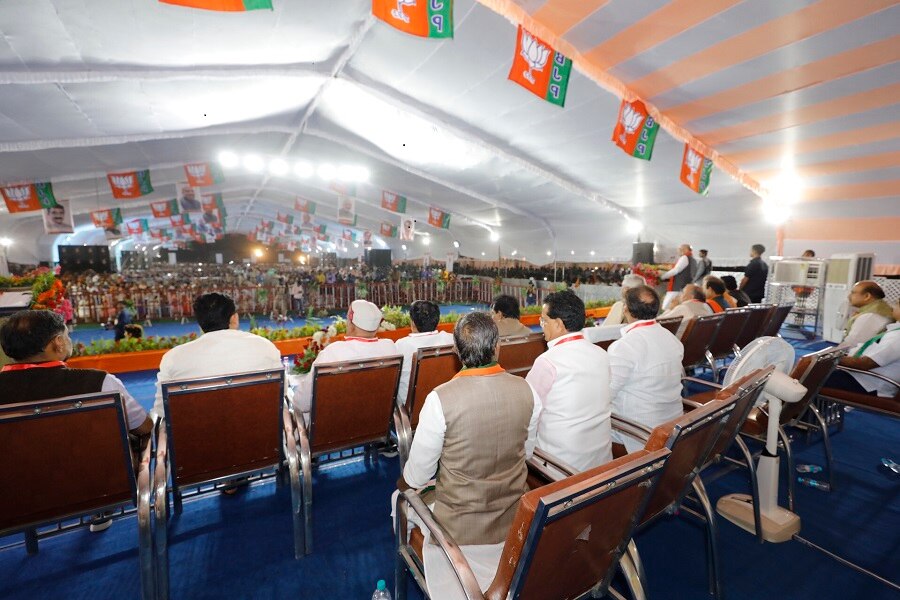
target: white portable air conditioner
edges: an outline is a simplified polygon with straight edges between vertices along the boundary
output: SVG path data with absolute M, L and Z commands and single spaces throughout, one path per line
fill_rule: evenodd
M 818 287 L 825 274 L 826 270 L 824 261 L 804 259 L 800 258 L 786 258 L 773 262 L 773 275 L 771 280 L 775 283 L 804 286 L 813 287 Z
M 824 309 L 823 314 L 823 339 L 835 343 L 841 342 L 843 337 L 843 329 L 850 314 L 850 307 L 847 297 L 853 285 L 859 281 L 871 279 L 875 257 L 875 253 L 859 253 L 855 254 L 837 254 L 828 259 L 828 264 L 825 282 Z

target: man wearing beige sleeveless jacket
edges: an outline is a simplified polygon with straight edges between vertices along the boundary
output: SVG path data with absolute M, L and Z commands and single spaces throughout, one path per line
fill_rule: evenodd
M 469 313 L 458 322 L 454 331 L 454 346 L 464 367 L 451 381 L 438 387 L 427 396 L 403 474 L 406 484 L 414 488 L 425 488 L 436 476 L 433 509 L 435 518 L 461 547 L 482 589 L 487 589 L 495 574 L 504 542 L 521 497 L 526 490 L 526 459 L 533 451 L 540 406 L 537 394 L 524 379 L 506 373 L 497 363 L 499 348 L 499 332 L 491 317 L 484 313 Z M 424 549 L 425 572 L 430 597 L 444 599 L 462 597 L 457 581 L 439 548 L 427 542 Z

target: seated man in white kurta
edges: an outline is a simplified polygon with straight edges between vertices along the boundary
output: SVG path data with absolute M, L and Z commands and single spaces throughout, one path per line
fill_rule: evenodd
M 629 290 L 626 295 L 626 319 L 629 323 L 622 329 L 622 338 L 612 343 L 608 350 L 611 378 L 612 413 L 651 428 L 683 415 L 681 392 L 682 361 L 684 350 L 680 341 L 670 332 L 658 324 L 655 319 L 659 309 L 660 300 L 655 290 L 647 286 L 641 286 Z M 645 443 L 613 430 L 613 441 L 624 445 L 627 452 L 633 452 L 643 447 Z
M 497 363 L 499 348 L 499 330 L 489 315 L 475 312 L 466 315 L 456 324 L 453 343 L 464 368 L 450 381 L 437 387 L 426 398 L 400 486 L 423 489 L 436 477 L 432 510 L 435 518 L 458 544 L 471 567 L 482 590 L 486 590 L 495 575 L 504 543 L 522 495 L 527 489 L 525 460 L 532 455 L 540 406 L 536 392 L 524 379 L 506 373 Z M 451 569 L 439 547 L 430 543 L 427 529 L 422 528 L 425 538 L 423 546 L 425 574 L 430 597 L 443 600 L 465 598 Z M 414 514 L 410 514 L 410 524 L 419 524 Z M 396 506 L 396 491 L 391 508 Z
M 623 298 L 628 289 L 641 285 L 646 285 L 646 281 L 642 276 L 635 274 L 629 274 L 624 277 L 621 286 L 621 299 L 617 300 L 611 307 L 607 316 L 598 327 L 605 327 L 620 326 L 625 324 L 624 309 L 624 303 Z
M 347 330 L 344 340 L 330 343 L 319 353 L 313 363 L 313 370 L 320 364 L 343 362 L 349 360 L 377 358 L 398 355 L 397 348 L 392 340 L 377 338 L 377 331 L 383 318 L 381 310 L 373 303 L 363 300 L 355 300 L 351 304 L 347 317 Z M 312 370 L 300 383 L 294 396 L 294 406 L 306 415 L 311 410 L 312 392 Z
M 198 378 L 269 369 L 282 369 L 280 352 L 272 342 L 260 336 L 238 329 L 239 320 L 234 301 L 228 296 L 218 293 L 209 293 L 200 296 L 194 301 L 193 308 L 194 315 L 203 333 L 199 338 L 171 349 L 163 355 L 158 376 L 154 412 L 161 417 L 164 413 L 160 383 L 173 380 Z
M 681 316 L 682 320 L 675 335 L 680 339 L 686 328 L 689 322 L 699 316 L 704 316 L 713 314 L 712 308 L 706 303 L 706 296 L 702 288 L 695 284 L 687 284 L 683 289 L 682 293 L 679 297 L 676 305 L 660 315 L 658 319 L 677 317 Z
M 407 398 L 412 366 L 417 351 L 421 348 L 449 345 L 453 343 L 453 335 L 449 332 L 437 330 L 440 319 L 440 307 L 432 301 L 419 301 L 412 302 L 409 311 L 411 322 L 411 335 L 396 341 L 396 350 L 403 356 L 403 364 L 397 394 L 397 401 L 400 405 L 404 404 Z
M 549 348 L 536 359 L 526 379 L 536 390 L 541 401 L 541 412 L 537 432 L 537 446 L 581 472 L 611 461 L 611 411 L 609 386 L 610 380 L 609 361 L 606 351 L 588 341 L 582 333 L 585 317 L 584 303 L 570 290 L 548 295 L 542 308 L 541 325 Z

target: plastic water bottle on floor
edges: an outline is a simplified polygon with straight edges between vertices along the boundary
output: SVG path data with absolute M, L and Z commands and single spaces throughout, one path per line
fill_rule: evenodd
M 372 600 L 391 600 L 391 594 L 387 589 L 385 580 L 378 580 L 376 588 L 372 596 Z
M 823 471 L 823 469 L 821 466 L 812 464 L 800 464 L 796 466 L 796 471 L 800 473 L 819 473 Z
M 811 478 L 798 477 L 797 481 L 802 484 L 819 490 L 829 492 L 830 490 L 830 485 L 826 482 L 819 481 Z

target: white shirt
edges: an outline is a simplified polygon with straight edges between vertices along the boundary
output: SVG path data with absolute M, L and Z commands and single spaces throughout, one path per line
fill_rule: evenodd
M 882 375 L 900 383 L 900 323 L 895 323 L 888 326 L 885 335 L 877 342 L 868 346 L 862 356 L 870 358 L 879 366 L 870 370 L 870 372 Z M 869 392 L 876 391 L 879 397 L 893 397 L 898 391 L 896 387 L 879 379 L 853 373 L 851 374 L 861 386 Z M 858 344 L 848 355 L 854 356 L 862 344 Z
M 450 345 L 454 343 L 453 335 L 447 331 L 416 332 L 395 342 L 396 349 L 403 357 L 403 363 L 397 395 L 397 404 L 404 404 L 407 399 L 411 373 L 411 367 L 418 349 L 429 347 Z
M 435 476 L 442 451 L 446 425 L 440 399 L 435 390 L 427 396 L 419 417 L 419 422 L 406 465 L 403 471 L 403 478 L 411 487 L 422 488 L 429 484 Z M 429 543 L 429 531 L 422 527 L 425 538 L 423 549 L 426 578 L 430 597 L 445 600 L 465 599 L 452 569 L 438 546 Z M 504 543 L 476 545 L 459 546 L 473 570 L 483 592 L 492 581 L 498 567 Z M 535 445 L 537 424 L 541 408 L 539 396 L 532 387 L 534 398 L 534 409 L 529 423 L 525 451 L 526 460 L 532 456 Z
M 536 391 L 541 403 L 541 409 L 537 432 L 537 446 L 581 472 L 611 461 L 610 384 L 609 359 L 605 351 L 584 338 L 582 331 L 567 334 L 548 342 L 548 349 L 537 358 L 526 379 Z
M 147 413 L 127 390 L 122 382 L 118 378 L 111 374 L 107 373 L 102 383 L 101 392 L 119 392 L 123 397 L 127 421 L 129 430 L 134 430 L 141 426 L 147 417 Z
M 328 344 L 317 356 L 313 363 L 313 367 L 324 364 L 342 362 L 359 359 L 366 359 L 393 356 L 399 354 L 393 341 L 388 339 L 348 337 L 343 341 L 338 341 Z M 296 408 L 305 413 L 310 412 L 312 397 L 312 370 L 301 381 L 295 393 L 293 402 Z
M 206 332 L 195 340 L 171 349 L 165 353 L 161 361 L 156 390 L 156 400 L 153 411 L 158 415 L 163 416 L 164 410 L 162 401 L 161 382 L 174 380 L 198 378 L 270 369 L 282 369 L 280 352 L 271 341 L 246 331 L 231 329 Z
M 672 269 L 660 276 L 660 279 L 667 280 L 682 271 L 687 267 L 689 263 L 687 255 L 681 255 L 675 264 Z
M 884 330 L 887 325 L 891 323 L 891 319 L 875 313 L 865 313 L 857 317 L 854 321 L 852 327 L 840 345 L 853 345 L 862 344 Z
M 712 308 L 707 303 L 692 299 L 681 303 L 677 306 L 665 312 L 658 317 L 659 319 L 682 316 L 683 318 L 675 335 L 680 339 L 684 332 L 689 321 L 697 317 L 713 314 Z
M 684 350 L 680 340 L 654 321 L 637 321 L 623 328 L 622 338 L 611 345 L 608 350 L 611 376 L 610 385 L 613 413 L 651 428 L 683 415 L 681 395 L 682 362 Z M 644 446 L 643 442 L 613 431 L 613 439 L 625 445 L 628 452 L 636 451 Z

